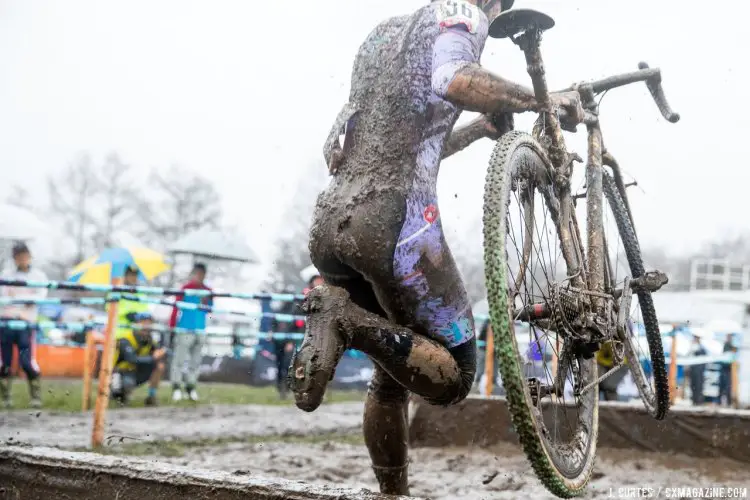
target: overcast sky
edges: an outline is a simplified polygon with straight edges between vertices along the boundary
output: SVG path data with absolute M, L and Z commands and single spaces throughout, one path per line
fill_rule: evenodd
M 116 149 L 126 162 L 143 169 L 179 164 L 212 177 L 221 192 L 228 221 L 239 224 L 259 253 L 268 259 L 284 206 L 309 163 L 320 161 L 322 146 L 334 117 L 347 98 L 352 60 L 365 35 L 383 18 L 408 12 L 426 3 L 422 0 L 333 0 L 270 2 L 239 0 L 133 0 L 116 2 L 103 0 L 0 0 L 0 197 L 6 196 L 8 184 L 19 183 L 37 191 L 38 203 L 44 203 L 44 176 L 61 169 L 81 151 L 90 151 L 97 157 Z M 607 94 L 602 104 L 602 126 L 607 145 L 628 173 L 636 177 L 645 192 L 632 190 L 632 203 L 642 245 L 659 244 L 676 251 L 729 230 L 745 230 L 749 205 L 747 160 L 739 161 L 747 140 L 740 123 L 748 109 L 746 93 L 739 91 L 749 75 L 746 59 L 740 52 L 741 29 L 720 29 L 734 22 L 725 15 L 735 9 L 728 0 L 713 1 L 706 10 L 695 0 L 636 2 L 589 0 L 517 0 L 517 5 L 540 9 L 552 15 L 558 23 L 545 37 L 543 48 L 550 88 L 561 88 L 577 81 L 635 69 L 640 60 L 662 68 L 665 92 L 683 121 L 673 126 L 662 119 L 643 84 Z M 484 175 L 492 144 L 484 140 L 442 165 L 438 192 L 449 240 L 467 237 L 461 229 L 480 216 Z M 499 74 L 528 85 L 522 53 L 507 40 L 489 40 L 481 63 Z M 585 134 L 582 130 L 569 144 L 584 155 Z M 529 118 L 516 120 L 517 128 L 528 128 Z

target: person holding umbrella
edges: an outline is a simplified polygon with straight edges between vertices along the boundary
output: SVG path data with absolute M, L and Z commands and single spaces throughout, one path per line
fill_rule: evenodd
M 38 309 L 37 305 L 29 305 L 17 306 L 10 305 L 0 308 L 0 320 L 18 320 L 26 322 L 26 327 L 22 329 L 0 327 L 0 399 L 5 408 L 12 408 L 11 387 L 11 366 L 13 355 L 13 347 L 17 345 L 19 356 L 19 363 L 27 377 L 31 399 L 30 404 L 34 409 L 42 407 L 40 380 L 40 369 L 35 359 L 35 330 L 32 325 L 37 321 Z M 18 242 L 11 248 L 15 267 L 3 271 L 2 278 L 10 280 L 23 280 L 46 281 L 47 277 L 42 271 L 31 266 L 31 254 L 27 245 L 23 242 Z M 22 298 L 44 298 L 48 291 L 42 288 L 30 289 L 19 287 L 1 287 L 0 296 Z

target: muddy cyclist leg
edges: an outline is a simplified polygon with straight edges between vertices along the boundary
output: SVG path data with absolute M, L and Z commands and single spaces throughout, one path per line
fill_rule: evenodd
M 408 482 L 408 432 L 407 411 L 408 391 L 375 362 L 375 370 L 371 380 L 366 400 L 363 422 L 364 439 L 370 455 L 374 473 L 379 484 L 381 493 L 397 495 L 409 495 Z
M 307 333 L 301 349 L 296 353 L 289 372 L 290 384 L 294 392 L 297 406 L 306 411 L 314 411 L 319 405 L 338 362 L 345 349 L 350 348 L 359 350 L 368 355 L 404 387 L 434 404 L 446 405 L 462 400 L 469 391 L 475 372 L 475 344 L 473 340 L 450 350 L 436 341 L 416 333 L 412 330 L 393 323 L 354 304 L 345 289 L 325 284 L 311 291 L 304 302 L 308 318 Z
M 408 484 L 408 437 L 407 410 L 408 392 L 405 387 L 395 380 L 375 362 L 373 375 L 368 388 L 363 419 L 363 430 L 365 442 L 369 452 L 374 473 L 379 484 L 381 492 L 386 494 L 409 495 Z M 352 302 L 362 308 L 384 319 L 388 317 L 380 305 L 370 284 L 362 277 L 343 280 L 329 277 L 329 282 L 339 285 L 348 290 Z

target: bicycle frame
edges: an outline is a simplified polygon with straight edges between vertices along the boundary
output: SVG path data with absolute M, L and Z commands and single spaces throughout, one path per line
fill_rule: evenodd
M 605 149 L 598 117 L 598 105 L 594 99 L 597 94 L 618 87 L 641 81 L 645 81 L 663 116 L 672 123 L 679 121 L 679 116 L 670 109 L 661 87 L 660 69 L 650 68 L 644 63 L 639 63 L 639 71 L 618 75 L 597 81 L 579 84 L 565 90 L 579 92 L 586 114 L 584 122 L 587 128 L 588 146 L 586 169 L 587 231 L 587 255 L 583 258 L 583 244 L 574 211 L 573 197 L 570 188 L 573 162 L 582 159 L 567 152 L 563 135 L 563 123 L 567 120 L 564 113 L 557 112 L 552 108 L 540 48 L 542 29 L 532 26 L 512 39 L 524 52 L 536 99 L 540 108 L 540 113 L 534 128 L 534 135 L 536 139 L 548 138 L 548 156 L 553 168 L 553 190 L 560 208 L 555 221 L 560 239 L 562 253 L 568 267 L 570 284 L 574 287 L 588 292 L 593 310 L 599 318 L 605 317 L 605 301 L 614 291 L 606 288 L 611 271 L 604 266 L 609 264 L 606 254 L 606 243 L 604 239 L 602 210 L 603 200 L 602 179 L 604 166 L 611 168 L 616 187 L 623 199 L 632 223 L 633 219 L 621 173 L 617 161 Z

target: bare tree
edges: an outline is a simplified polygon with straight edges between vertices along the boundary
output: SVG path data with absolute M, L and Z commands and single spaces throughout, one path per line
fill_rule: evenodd
M 36 212 L 30 201 L 30 193 L 25 187 L 18 185 L 12 185 L 10 194 L 6 197 L 5 202 L 10 205 L 25 209 L 31 212 Z
M 212 182 L 208 179 L 179 166 L 172 166 L 165 175 L 152 170 L 149 180 L 151 188 L 138 196 L 137 212 L 141 227 L 139 236 L 151 245 L 157 247 L 162 247 L 192 231 L 204 228 L 216 229 L 220 227 L 222 213 L 220 196 Z
M 99 199 L 97 205 L 102 207 L 93 218 L 94 231 L 93 236 L 93 241 L 97 248 L 100 249 L 113 246 L 113 235 L 117 230 L 129 229 L 136 211 L 136 197 L 137 187 L 134 183 L 132 170 L 130 165 L 125 164 L 115 152 L 111 152 L 105 159 L 103 164 L 96 172 L 96 181 L 101 190 L 97 193 Z
M 63 171 L 61 175 L 49 178 L 47 182 L 50 202 L 50 217 L 61 221 L 65 234 L 72 238 L 75 250 L 72 261 L 81 262 L 93 248 L 91 243 L 95 220 L 94 215 L 98 209 L 95 198 L 101 191 L 101 186 L 97 178 L 89 154 L 83 154 Z
M 269 276 L 267 284 L 270 288 L 278 290 L 287 287 L 293 287 L 298 290 L 302 289 L 305 284 L 300 276 L 300 271 L 311 264 L 308 247 L 311 218 L 317 196 L 325 185 L 327 169 L 320 162 L 312 162 L 308 166 L 297 186 L 290 204 L 286 207 L 281 224 L 285 229 L 284 233 L 279 235 L 276 244 L 277 248 L 272 270 Z

